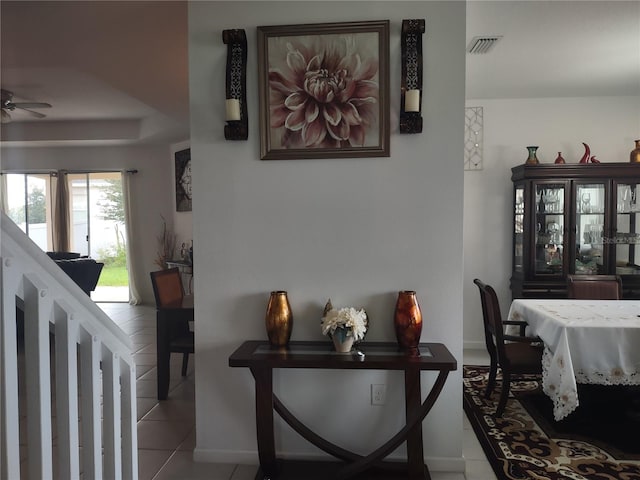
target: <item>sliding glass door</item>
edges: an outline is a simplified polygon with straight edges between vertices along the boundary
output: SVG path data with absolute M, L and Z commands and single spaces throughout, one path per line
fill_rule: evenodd
M 105 263 L 96 291 L 91 295 L 95 301 L 128 301 L 128 278 L 126 264 L 125 224 L 121 174 L 117 172 L 67 174 L 71 208 L 71 240 L 72 250 Z
M 95 173 L 70 173 L 66 174 L 69 197 L 68 201 L 70 222 L 69 241 L 69 251 L 93 258 L 104 263 L 98 286 L 91 296 L 94 301 L 129 301 L 129 296 L 125 233 L 124 203 L 121 172 L 97 172 Z M 56 183 L 51 173 L 27 174 L 23 173 L 17 174 L 6 173 L 6 214 L 44 251 L 59 250 L 54 243 L 56 226 L 54 222 L 55 188 Z

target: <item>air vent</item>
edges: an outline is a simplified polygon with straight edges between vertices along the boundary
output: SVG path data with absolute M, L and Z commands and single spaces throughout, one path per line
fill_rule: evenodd
M 503 36 L 477 36 L 472 39 L 467 48 L 467 52 L 474 54 L 485 54 L 489 52 L 502 37 Z

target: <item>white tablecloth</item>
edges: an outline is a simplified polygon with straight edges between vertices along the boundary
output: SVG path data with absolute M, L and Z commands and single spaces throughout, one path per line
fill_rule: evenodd
M 525 320 L 529 325 L 528 333 L 539 336 L 544 341 L 543 366 L 543 391 L 554 401 L 554 419 L 560 420 L 572 412 L 578 405 L 577 383 L 612 385 L 640 385 L 640 301 L 622 300 L 618 301 L 602 300 L 569 300 L 517 299 L 512 302 L 509 314 L 509 320 Z

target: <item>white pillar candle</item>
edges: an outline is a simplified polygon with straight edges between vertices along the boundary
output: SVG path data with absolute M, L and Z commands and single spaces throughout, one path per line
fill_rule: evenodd
M 405 112 L 420 112 L 420 90 L 416 89 L 407 90 L 405 94 Z
M 226 121 L 238 121 L 241 119 L 240 106 L 240 101 L 237 99 L 226 99 L 225 105 L 226 109 Z

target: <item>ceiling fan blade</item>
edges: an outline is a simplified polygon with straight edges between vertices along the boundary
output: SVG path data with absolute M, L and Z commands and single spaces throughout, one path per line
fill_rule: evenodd
M 33 116 L 37 118 L 45 118 L 46 116 L 44 114 L 30 110 L 25 108 L 20 107 L 16 107 L 18 108 L 25 112 L 26 112 Z
M 18 103 L 13 103 L 13 105 L 17 108 L 25 109 L 32 108 L 49 108 L 53 107 L 51 105 L 47 103 L 35 102 L 20 102 Z

